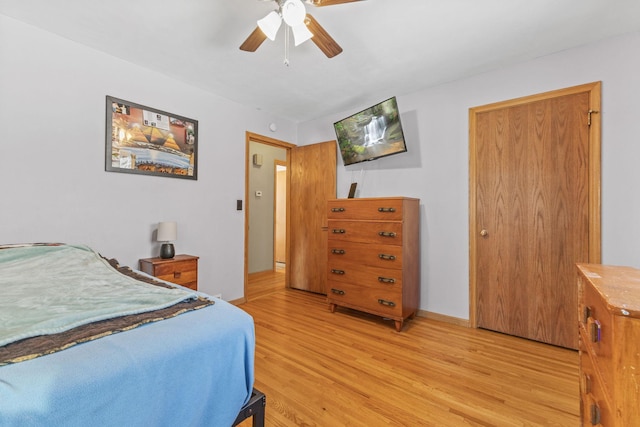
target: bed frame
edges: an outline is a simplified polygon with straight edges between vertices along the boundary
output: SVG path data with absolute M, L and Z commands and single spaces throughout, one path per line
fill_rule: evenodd
M 261 392 L 254 387 L 249 401 L 240 411 L 232 426 L 234 427 L 249 417 L 253 417 L 252 422 L 252 427 L 264 427 L 265 419 L 266 396 Z

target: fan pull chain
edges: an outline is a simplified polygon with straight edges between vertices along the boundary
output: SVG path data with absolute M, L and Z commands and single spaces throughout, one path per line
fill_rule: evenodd
M 290 30 L 288 26 L 286 26 L 285 29 L 285 50 L 284 65 L 288 67 L 290 63 L 289 60 L 289 50 Z

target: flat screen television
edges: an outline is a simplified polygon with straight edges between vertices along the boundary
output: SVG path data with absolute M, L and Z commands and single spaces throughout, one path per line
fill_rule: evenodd
M 334 127 L 342 158 L 345 166 L 353 164 L 372 160 L 391 155 L 406 152 L 406 147 L 396 98 L 392 97 L 375 105 L 334 123 Z

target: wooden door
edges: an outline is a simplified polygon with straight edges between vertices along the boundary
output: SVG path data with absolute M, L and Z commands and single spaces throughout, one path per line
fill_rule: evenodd
M 578 348 L 576 262 L 600 262 L 599 179 L 600 175 L 599 110 L 600 84 L 596 83 L 493 105 L 471 109 L 470 174 L 470 226 L 472 293 L 475 297 L 475 314 L 471 320 L 476 326 L 569 348 Z
M 297 147 L 291 150 L 290 165 L 290 199 L 289 232 L 290 238 L 289 255 L 290 269 L 288 265 L 290 287 L 313 292 L 325 294 L 327 255 L 327 200 L 336 198 L 336 141 L 330 141 L 321 143 Z

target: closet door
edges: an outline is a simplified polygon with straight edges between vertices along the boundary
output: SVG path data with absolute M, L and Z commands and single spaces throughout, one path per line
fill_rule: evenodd
M 472 110 L 471 181 L 472 192 L 471 205 L 472 282 L 475 286 L 476 326 L 565 347 L 577 349 L 578 339 L 576 326 L 577 308 L 576 262 L 599 262 L 599 229 L 599 132 L 593 133 L 594 120 L 599 120 L 592 111 L 599 111 L 599 83 Z

